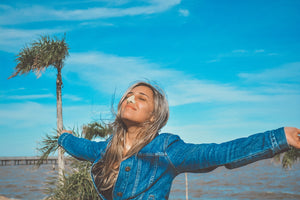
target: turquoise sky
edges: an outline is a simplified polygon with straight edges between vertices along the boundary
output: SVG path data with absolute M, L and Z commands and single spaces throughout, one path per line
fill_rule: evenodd
M 0 156 L 32 156 L 37 155 L 36 149 L 41 138 L 47 133 L 52 133 L 56 126 L 56 96 L 55 87 L 56 73 L 54 69 L 47 69 L 38 80 L 34 73 L 6 80 L 13 72 L 16 64 L 14 60 L 21 48 L 46 34 L 61 37 L 66 33 L 66 39 L 70 49 L 70 55 L 66 60 L 63 70 L 63 110 L 64 124 L 66 128 L 80 127 L 84 124 L 103 119 L 112 119 L 110 110 L 114 94 L 116 104 L 126 88 L 135 81 L 148 79 L 157 83 L 166 91 L 169 100 L 171 116 L 168 124 L 163 131 L 180 135 L 186 142 L 201 143 L 213 142 L 218 143 L 283 126 L 300 126 L 300 1 L 282 0 L 209 1 L 199 0 L 143 0 L 139 1 L 119 0 L 101 0 L 79 1 L 75 0 L 31 1 L 18 0 L 14 1 L 2 0 L 0 4 L 0 58 L 1 62 L 0 85 Z

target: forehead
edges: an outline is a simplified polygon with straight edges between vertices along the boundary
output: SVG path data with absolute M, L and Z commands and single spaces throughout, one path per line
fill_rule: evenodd
M 152 89 L 146 86 L 136 86 L 138 87 L 134 87 L 130 92 L 134 93 L 147 95 L 149 97 L 153 97 L 153 93 Z

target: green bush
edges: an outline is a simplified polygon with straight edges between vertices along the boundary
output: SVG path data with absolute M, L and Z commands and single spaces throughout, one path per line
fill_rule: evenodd
M 54 184 L 57 187 L 50 187 L 46 192 L 49 196 L 45 199 L 52 200 L 75 200 L 73 199 L 80 200 L 95 200 L 99 199 L 98 195 L 94 187 L 91 179 L 90 174 L 91 163 L 86 161 L 79 161 L 73 158 L 69 158 L 68 160 L 70 163 L 67 170 L 65 170 L 64 175 L 62 180 L 58 181 L 56 180 L 48 182 L 50 186 Z
M 93 200 L 99 199 L 98 195 L 94 187 L 90 174 L 91 163 L 87 161 L 79 161 L 73 158 L 68 157 L 67 162 L 66 169 L 64 170 L 64 174 L 61 180 L 53 179 L 55 180 L 48 180 L 47 182 L 49 186 L 45 193 L 49 195 L 44 199 L 53 200 Z M 111 132 L 111 128 L 109 125 L 103 124 L 96 122 L 94 122 L 87 125 L 83 125 L 81 135 L 78 130 L 72 130 L 73 134 L 78 137 L 83 137 L 87 139 L 91 140 L 95 138 L 104 138 L 108 136 Z M 57 139 L 58 141 L 57 131 L 54 131 L 54 133 L 50 135 L 47 134 L 40 143 L 41 147 L 37 148 L 41 155 L 38 163 L 37 164 L 38 167 L 47 159 L 50 154 L 54 154 L 58 150 L 58 146 Z

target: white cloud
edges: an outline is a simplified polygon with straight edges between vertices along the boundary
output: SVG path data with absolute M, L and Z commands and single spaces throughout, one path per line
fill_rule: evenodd
M 152 80 L 161 80 L 167 78 L 171 78 L 176 71 L 158 68 L 160 67 L 157 64 L 148 62 L 148 61 L 142 58 L 134 57 L 121 57 L 113 55 L 110 55 L 98 52 L 94 52 L 90 53 L 72 53 L 66 64 L 65 72 L 74 72 L 78 74 L 84 82 L 91 84 L 95 88 L 101 91 L 110 93 L 116 89 L 123 89 L 127 87 L 129 83 L 135 80 L 145 80 L 146 78 Z
M 189 10 L 185 9 L 179 9 L 179 13 L 181 16 L 188 17 L 190 15 Z
M 0 104 L 0 124 L 4 126 L 9 126 L 13 128 L 25 128 L 37 126 L 37 124 L 42 125 L 47 125 L 51 124 L 56 123 L 55 121 L 56 111 L 55 106 L 48 106 L 33 102 L 28 102 L 24 103 L 16 103 L 4 104 Z
M 262 53 L 266 51 L 263 49 L 258 49 L 253 52 L 258 53 Z
M 242 49 L 236 49 L 229 52 L 223 53 L 216 55 L 216 57 L 217 58 L 206 61 L 206 63 L 210 63 L 219 62 L 224 58 L 238 57 L 245 56 L 257 56 L 257 54 L 261 54 L 265 53 L 265 50 L 263 49 L 252 50 Z M 272 55 L 272 54 L 268 53 L 270 54 L 266 54 L 268 55 Z M 277 55 L 278 54 L 274 54 L 273 55 Z
M 214 60 L 210 60 L 205 63 L 215 63 L 220 61 L 220 59 L 212 59 Z
M 239 77 L 245 79 L 246 81 L 253 82 L 257 82 L 266 84 L 273 83 L 283 82 L 288 83 L 295 82 L 299 83 L 300 81 L 299 76 L 300 78 L 300 62 L 296 62 L 294 63 L 289 63 L 276 68 L 271 69 L 267 69 L 259 73 L 242 73 L 238 74 Z
M 194 112 L 190 111 L 183 117 L 181 112 L 171 113 L 170 124 L 163 130 L 181 135 L 184 140 L 195 143 L 210 142 L 219 142 L 282 126 L 296 126 L 299 122 L 300 97 L 299 86 L 299 63 L 292 63 L 257 73 L 246 73 L 238 75 L 243 79 L 258 83 L 244 89 L 232 83 L 228 84 L 200 80 L 186 73 L 172 69 L 168 69 L 141 57 L 124 57 L 96 52 L 88 53 L 72 53 L 66 64 L 63 75 L 67 76 L 71 73 L 76 73 L 77 77 L 76 82 L 83 82 L 102 92 L 111 93 L 116 88 L 120 90 L 126 89 L 129 83 L 134 80 L 146 78 L 157 81 L 166 91 L 172 109 L 187 108 L 177 106 L 192 103 L 210 103 L 205 105 L 199 104 L 193 106 Z M 42 134 L 56 128 L 56 105 L 49 105 L 32 102 L 25 103 L 18 103 L 0 104 L 0 123 L 2 135 L 9 131 L 18 137 L 22 135 L 23 131 L 32 135 L 37 133 Z M 72 128 L 93 121 L 111 117 L 109 106 L 91 105 L 69 106 L 64 105 L 63 110 L 65 128 Z M 280 84 L 275 87 L 271 85 L 263 85 L 263 79 L 267 82 L 284 82 L 288 80 L 292 86 Z M 62 97 L 77 100 L 81 98 L 67 94 Z M 171 118 L 174 113 L 181 123 Z M 189 122 L 188 114 L 193 121 Z M 28 139 L 32 141 L 32 136 Z M 30 97 L 39 97 L 34 95 Z
M 236 49 L 238 50 L 234 50 L 231 52 L 236 53 L 247 53 L 249 51 L 242 49 Z
M 24 47 L 25 44 L 28 44 L 29 41 L 33 41 L 37 39 L 40 35 L 45 35 L 45 34 L 49 35 L 57 33 L 63 33 L 67 31 L 67 29 L 34 29 L 32 30 L 20 29 L 4 28 L 0 27 L 0 50 L 14 53 L 20 50 L 21 47 Z
M 13 129 L 29 129 L 37 126 L 46 127 L 50 130 L 56 127 L 56 104 L 50 105 L 46 104 L 42 104 L 34 102 L 23 102 L 25 103 L 20 103 L 0 104 L 0 125 L 3 126 L 10 127 Z M 94 120 L 100 120 L 100 116 L 106 117 L 110 115 L 110 108 L 106 106 L 98 105 L 81 105 L 77 106 L 64 106 L 63 109 L 64 124 L 66 128 L 73 127 L 75 124 L 80 126 L 85 123 L 88 123 Z
M 120 89 L 124 91 L 131 82 L 135 80 L 144 80 L 145 78 L 156 81 L 166 89 L 171 106 L 201 102 L 244 102 L 263 101 L 267 98 L 263 95 L 257 94 L 248 90 L 244 90 L 236 87 L 229 84 L 213 83 L 196 79 L 180 71 L 170 69 L 162 68 L 157 64 L 149 62 L 145 59 L 137 57 L 121 57 L 114 55 L 110 55 L 98 52 L 93 52 L 89 53 L 72 53 L 65 69 L 65 76 L 69 71 L 77 74 L 83 82 L 89 84 L 96 89 L 102 92 L 110 93 L 116 89 L 117 89 L 118 94 L 123 92 L 118 92 Z
M 146 5 L 141 6 L 137 6 L 127 7 L 123 4 L 119 4 L 123 7 L 116 8 L 110 7 L 101 7 L 87 8 L 67 10 L 65 9 L 55 9 L 48 7 L 37 5 L 32 5 L 30 4 L 26 6 L 23 5 L 19 8 L 15 8 L 7 6 L 2 6 L 2 11 L 0 17 L 0 24 L 4 25 L 11 24 L 15 24 L 32 22 L 49 21 L 74 21 L 91 20 L 103 18 L 122 17 L 126 16 L 147 15 L 156 13 L 163 12 L 174 6 L 179 4 L 181 0 L 166 0 L 162 1 L 158 0 L 147 1 Z
M 4 100 L 13 100 L 28 101 L 44 99 L 56 99 L 56 96 L 52 94 L 32 94 L 28 95 L 0 95 L 1 99 Z M 82 98 L 75 95 L 69 94 L 63 94 L 63 99 L 67 99 L 73 101 L 82 101 Z
M 249 90 L 243 90 L 228 84 L 212 83 L 200 80 L 190 80 L 186 77 L 168 87 L 170 102 L 171 105 L 179 105 L 192 103 L 207 102 L 255 102 L 268 100 L 266 96 L 260 94 L 256 94 L 256 93 Z
M 84 5 L 79 9 L 67 10 L 59 7 L 59 9 L 55 9 L 51 6 L 32 5 L 30 4 L 26 5 L 22 4 L 22 7 L 14 7 L 6 5 L 0 5 L 0 25 L 11 25 L 35 22 L 54 21 L 80 21 L 79 26 L 114 26 L 113 23 L 94 21 L 93 20 L 104 18 L 110 18 L 141 15 L 147 15 L 166 11 L 167 10 L 180 3 L 180 0 L 167 0 L 163 1 L 154 0 L 145 2 L 145 5 L 135 6 L 130 7 L 126 6 L 127 1 L 117 2 L 113 3 L 109 1 L 106 2 L 107 6 L 90 8 Z M 0 27 L 0 51 L 4 51 L 12 53 L 16 53 L 22 47 L 30 41 L 36 40 L 38 36 L 47 34 L 51 35 L 53 34 L 64 33 L 70 30 L 71 25 L 67 25 L 69 28 L 63 28 L 59 27 L 38 29 L 23 29 Z M 118 7 L 112 7 L 114 6 L 120 6 Z
M 81 23 L 78 25 L 82 28 L 85 27 L 93 28 L 101 26 L 102 27 L 107 26 L 111 26 L 109 27 L 116 26 L 112 23 L 108 23 L 95 21 L 85 21 Z
M 277 95 L 272 101 L 264 102 L 256 102 L 244 104 L 240 103 L 229 104 L 221 106 L 217 106 L 208 110 L 195 109 L 195 114 L 190 111 L 190 114 L 181 118 L 179 123 L 170 119 L 170 123 L 164 128 L 163 132 L 169 132 L 180 135 L 186 142 L 197 143 L 211 143 L 209 142 L 219 143 L 241 137 L 246 137 L 252 134 L 285 126 L 298 126 L 300 117 L 298 110 L 300 109 L 300 105 L 298 102 L 300 98 L 300 95 L 291 97 L 288 96 L 277 98 Z M 188 121 L 193 120 L 193 123 Z
M 277 53 L 268 53 L 269 56 L 276 56 L 280 54 Z
M 300 93 L 293 94 L 289 94 L 278 92 L 278 93 L 270 95 L 265 94 L 266 100 L 262 101 L 237 102 L 231 103 L 218 102 L 210 104 L 203 104 L 193 105 L 192 110 L 188 106 L 186 112 L 182 109 L 171 108 L 171 113 L 170 122 L 163 131 L 178 134 L 187 142 L 197 143 L 216 142 L 218 143 L 241 137 L 245 137 L 251 134 L 285 126 L 299 126 L 300 113 L 298 112 L 300 109 Z M 171 118 L 175 115 L 175 120 Z
M 23 103 L 16 103 L 0 104 L 0 138 L 1 136 L 0 145 L 0 151 L 4 157 L 9 155 L 20 156 L 30 156 L 37 155 L 36 149 L 37 143 L 41 141 L 45 134 L 51 134 L 55 133 L 56 127 L 56 104 L 44 104 L 33 102 L 27 102 Z M 78 129 L 80 131 L 81 126 L 96 120 L 101 120 L 101 116 L 106 119 L 110 117 L 110 107 L 99 105 L 91 105 L 69 106 L 63 105 L 63 117 L 64 127 L 67 129 Z M 16 145 L 22 147 L 18 149 Z M 3 147 L 8 146 L 8 149 Z
M 11 100 L 28 100 L 41 99 L 50 98 L 54 98 L 56 97 L 52 94 L 38 94 L 36 95 L 18 95 L 4 96 L 3 98 Z
M 74 101 L 82 101 L 82 98 L 75 95 L 67 94 L 63 94 L 62 98 L 64 99 L 68 99 Z

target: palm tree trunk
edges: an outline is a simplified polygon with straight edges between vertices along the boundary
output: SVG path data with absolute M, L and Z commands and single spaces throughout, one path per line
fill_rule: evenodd
M 188 180 L 187 173 L 185 173 L 185 178 L 186 192 L 186 200 L 188 200 Z
M 62 110 L 62 90 L 61 92 L 62 86 L 61 67 L 60 65 L 58 68 L 57 66 L 57 73 L 56 88 L 57 106 L 57 132 L 58 136 L 60 136 L 63 129 L 63 125 Z M 63 172 L 65 167 L 64 165 L 64 161 L 63 150 L 60 146 L 58 149 L 58 168 L 59 180 L 61 180 L 63 176 Z

